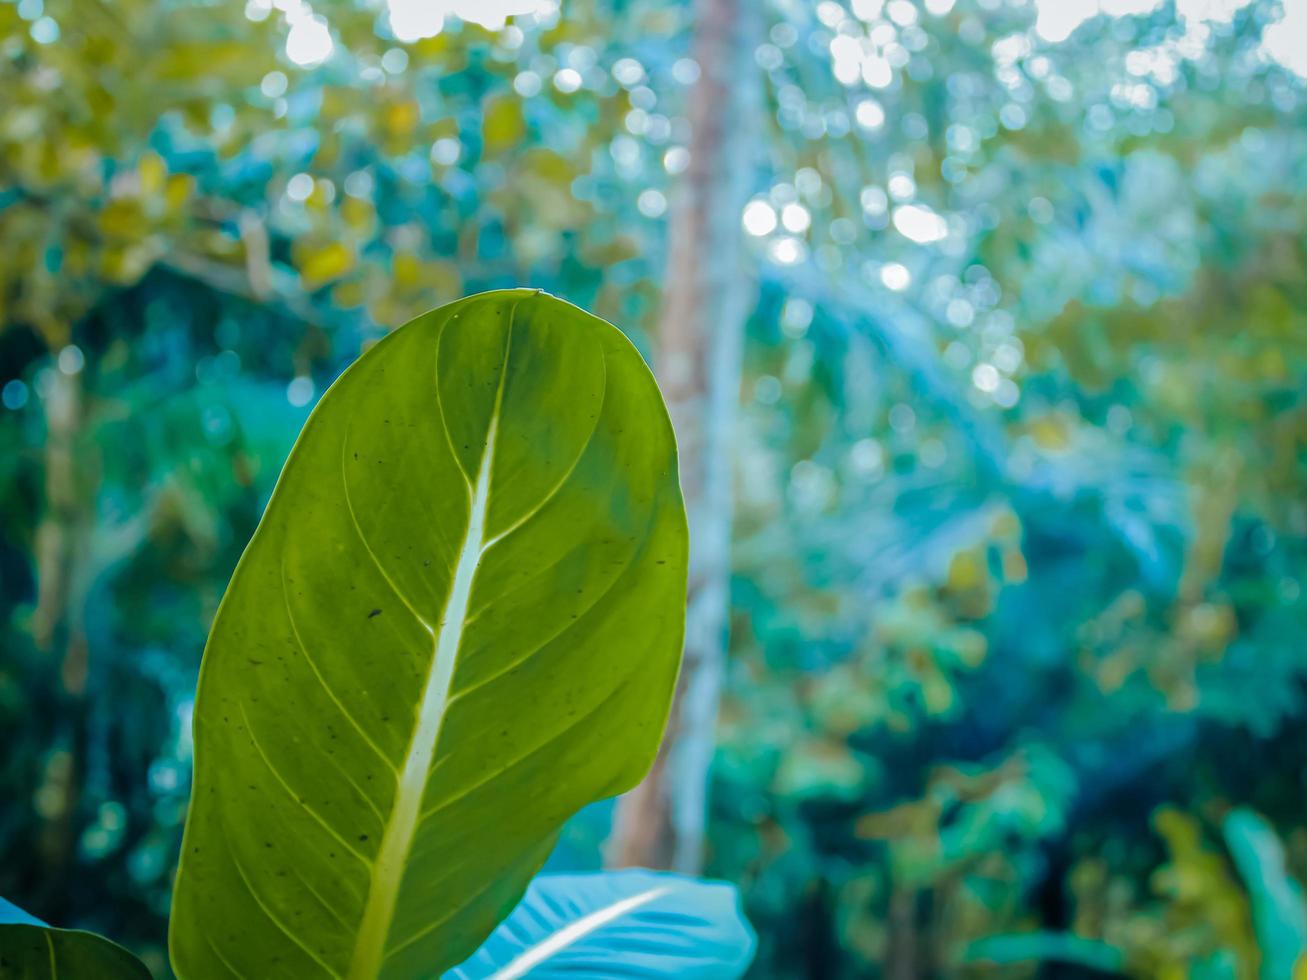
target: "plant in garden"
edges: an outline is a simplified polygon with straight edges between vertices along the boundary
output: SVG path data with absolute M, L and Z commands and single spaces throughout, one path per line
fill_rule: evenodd
M 221 604 L 204 656 L 195 709 L 196 772 L 172 908 L 170 943 L 173 967 L 183 980 L 234 977 L 363 980 L 448 975 L 459 978 L 543 976 L 602 961 L 605 975 L 725 977 L 744 970 L 753 942 L 730 887 L 648 872 L 535 878 L 566 819 L 584 804 L 631 788 L 650 766 L 663 729 L 682 651 L 688 538 L 671 427 L 654 379 L 634 347 L 612 326 L 542 292 L 511 289 L 472 297 L 417 318 L 370 349 L 326 394 L 307 422 Z M 91 934 L 50 929 L 30 921 L 0 926 L 0 951 L 19 977 L 135 977 L 149 975 L 127 952 Z

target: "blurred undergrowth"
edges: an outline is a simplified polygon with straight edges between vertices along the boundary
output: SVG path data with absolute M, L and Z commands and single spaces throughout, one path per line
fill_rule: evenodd
M 752 292 L 738 448 L 731 660 L 714 774 L 709 870 L 742 883 L 762 941 L 758 977 L 1129 976 L 1303 980 L 1307 865 L 1307 611 L 1307 91 L 1283 52 L 1302 16 L 1280 3 L 1115 2 L 1064 33 L 1069 4 L 982 0 L 771 0 L 754 54 L 768 109 L 747 181 Z M 476 288 L 540 285 L 622 325 L 648 351 L 661 289 L 666 211 L 689 161 L 685 99 L 700 69 L 686 56 L 692 6 L 664 0 L 574 0 L 482 26 L 403 5 L 0 0 L 0 800 L 0 891 L 50 920 L 103 930 L 142 951 L 162 976 L 163 922 L 188 785 L 190 696 L 207 624 L 308 406 L 359 349 L 411 315 Z M 567 839 L 574 862 L 594 861 L 597 832 L 582 821 Z

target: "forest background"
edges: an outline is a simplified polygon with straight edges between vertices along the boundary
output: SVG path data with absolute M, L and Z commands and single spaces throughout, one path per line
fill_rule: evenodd
M 1235 978 L 1307 977 L 1307 604 L 1307 2 L 1297 0 L 500 0 L 0 1 L 0 891 L 56 925 L 91 927 L 125 942 L 165 977 L 164 925 L 189 786 L 191 697 L 207 626 L 300 425 L 325 386 L 367 345 L 417 313 L 475 290 L 524 284 L 545 288 L 622 326 L 655 366 L 678 422 L 696 548 L 685 681 L 664 760 L 641 792 L 577 816 L 554 864 L 657 863 L 736 881 L 760 936 L 757 978 L 1101 976 Z

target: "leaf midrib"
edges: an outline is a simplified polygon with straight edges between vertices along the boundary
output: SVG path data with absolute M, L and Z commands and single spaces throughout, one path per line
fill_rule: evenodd
M 505 349 L 498 386 L 475 482 L 471 489 L 468 524 L 439 626 L 435 630 L 421 615 L 417 618 L 433 637 L 433 657 L 420 702 L 418 718 L 402 767 L 390 819 L 385 823 L 352 958 L 346 980 L 375 980 L 379 977 L 407 860 L 422 815 L 421 806 L 440 734 L 450 700 L 453 677 L 477 567 L 486 549 L 485 532 L 491 471 L 512 337 L 514 307 L 510 312 Z
M 593 932 L 669 892 L 670 886 L 655 886 L 591 912 L 573 922 L 564 925 L 521 953 L 508 964 L 493 974 L 489 980 L 519 980 L 536 967 Z

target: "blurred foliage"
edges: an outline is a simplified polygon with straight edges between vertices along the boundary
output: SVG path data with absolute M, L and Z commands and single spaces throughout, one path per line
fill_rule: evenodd
M 710 871 L 742 883 L 761 942 L 758 977 L 1128 976 L 1302 979 L 1307 973 L 1300 881 L 1307 879 L 1307 606 L 1307 88 L 1270 46 L 1304 21 L 1275 2 L 1106 0 L 1067 37 L 1045 23 L 1071 0 L 770 0 L 755 56 L 770 111 L 747 181 L 757 298 L 750 319 L 740 432 L 732 654 L 714 779 Z M 476 288 L 540 285 L 622 325 L 647 352 L 661 287 L 665 216 L 688 160 L 684 107 L 699 69 L 687 58 L 693 6 L 668 0 L 421 4 L 0 0 L 0 744 L 0 891 L 54 922 L 100 929 L 141 951 L 161 977 L 164 915 L 188 786 L 190 697 L 207 624 L 311 401 L 362 347 L 411 315 Z M 594 859 L 600 809 L 565 840 L 574 864 Z

